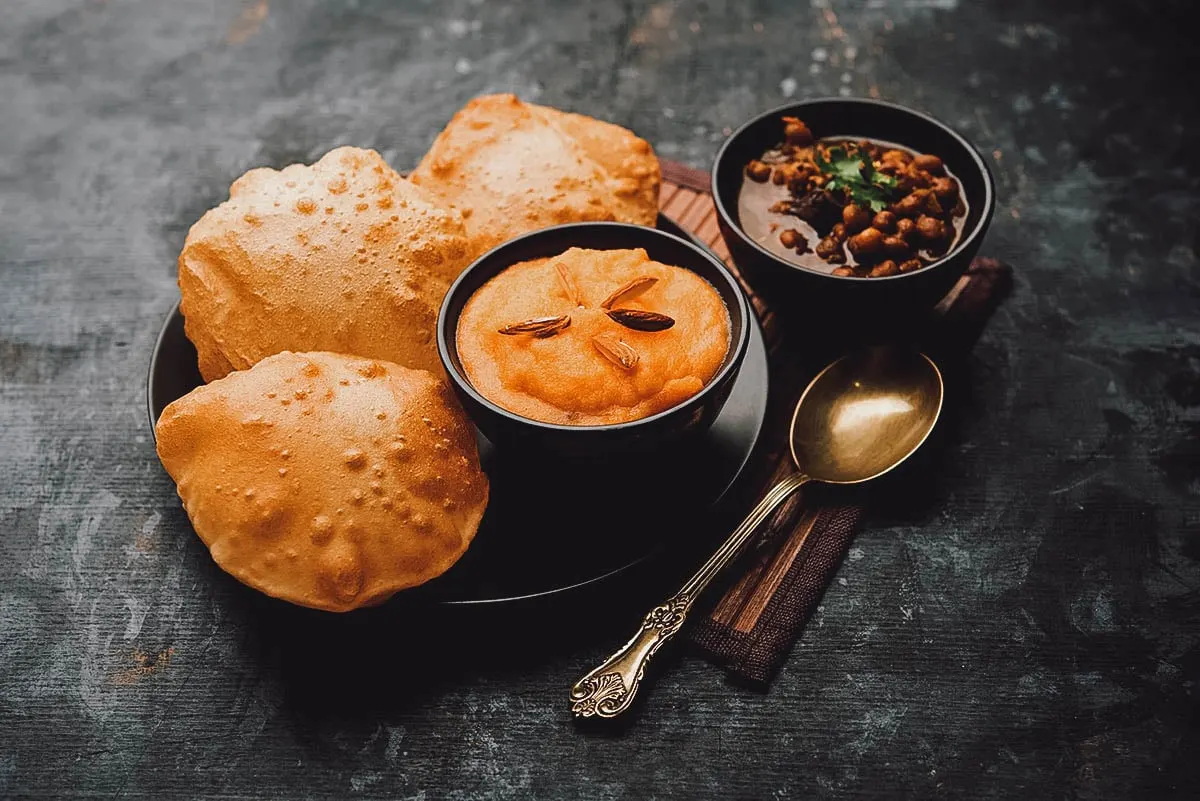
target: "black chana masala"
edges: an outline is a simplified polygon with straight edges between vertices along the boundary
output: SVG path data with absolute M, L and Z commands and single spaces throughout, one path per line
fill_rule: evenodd
M 920 154 L 891 143 L 835 137 L 816 140 L 806 125 L 795 117 L 783 117 L 786 139 L 746 165 L 744 181 L 739 196 L 739 219 L 745 232 L 773 253 L 800 266 L 841 276 L 883 277 L 917 270 L 941 258 L 959 239 L 968 209 L 959 184 L 937 155 Z

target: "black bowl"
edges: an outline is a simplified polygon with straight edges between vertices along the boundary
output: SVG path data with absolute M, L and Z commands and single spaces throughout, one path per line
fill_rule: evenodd
M 643 450 L 706 430 L 712 424 L 727 399 L 748 348 L 751 322 L 749 305 L 736 279 L 717 257 L 700 246 L 654 228 L 621 223 L 597 222 L 562 225 L 532 232 L 506 242 L 489 251 L 464 270 L 446 294 L 438 319 L 438 350 L 448 377 L 469 416 L 488 440 L 502 450 L 543 451 L 566 457 L 589 458 L 633 450 Z M 730 314 L 731 340 L 727 355 L 713 379 L 698 393 L 677 406 L 651 416 L 627 423 L 599 426 L 569 426 L 536 421 L 511 412 L 485 398 L 470 383 L 460 361 L 456 341 L 458 318 L 467 300 L 487 281 L 514 263 L 557 255 L 572 247 L 609 250 L 643 248 L 653 260 L 691 270 L 709 282 L 719 292 Z
M 805 311 L 823 319 L 848 322 L 851 326 L 880 327 L 922 315 L 938 303 L 966 270 L 976 254 L 993 215 L 995 200 L 994 182 L 986 163 L 966 139 L 934 118 L 899 105 L 873 100 L 845 98 L 826 98 L 798 102 L 760 114 L 733 133 L 717 153 L 712 171 L 712 189 L 721 232 L 740 271 L 750 284 L 774 306 Z M 898 144 L 916 151 L 939 156 L 959 180 L 970 209 L 959 242 L 943 258 L 917 271 L 888 277 L 870 278 L 831 275 L 795 265 L 771 253 L 741 230 L 738 214 L 738 197 L 747 163 L 783 140 L 783 116 L 801 118 L 817 137 L 869 138 Z

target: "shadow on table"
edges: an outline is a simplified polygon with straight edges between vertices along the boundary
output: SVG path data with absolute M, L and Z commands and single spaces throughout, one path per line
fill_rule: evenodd
M 257 660 L 278 676 L 290 714 L 313 718 L 331 717 L 374 719 L 406 712 L 448 688 L 507 681 L 524 672 L 556 662 L 563 664 L 559 685 L 545 690 L 562 700 L 563 717 L 566 721 L 568 687 L 591 665 L 576 658 L 583 650 L 598 660 L 627 640 L 648 608 L 661 600 L 665 586 L 663 574 L 651 563 L 618 580 L 583 589 L 561 599 L 509 603 L 490 607 L 451 607 L 408 602 L 401 596 L 378 608 L 346 614 L 325 613 L 292 606 L 236 586 L 230 602 L 244 605 L 238 616 L 247 632 L 247 646 L 257 652 Z M 669 666 L 680 656 L 664 653 L 661 661 Z

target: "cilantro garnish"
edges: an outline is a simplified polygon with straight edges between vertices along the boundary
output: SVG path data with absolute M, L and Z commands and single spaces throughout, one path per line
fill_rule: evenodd
M 819 148 L 813 148 L 813 162 L 828 178 L 823 187 L 830 190 L 843 189 L 847 191 L 854 203 L 877 212 L 885 209 L 897 186 L 897 180 L 891 176 L 876 171 L 871 160 L 856 153 L 851 156 L 845 146 L 835 146 L 828 149 L 828 161 L 822 154 Z

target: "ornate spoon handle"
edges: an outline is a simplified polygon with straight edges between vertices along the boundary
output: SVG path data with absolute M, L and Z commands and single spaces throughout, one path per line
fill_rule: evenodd
M 574 684 L 570 692 L 571 710 L 577 717 L 614 717 L 625 711 L 632 703 L 651 657 L 679 631 L 694 600 L 720 571 L 735 559 L 758 526 L 787 498 L 810 479 L 802 474 L 791 474 L 774 486 L 721 546 L 675 595 L 649 612 L 644 618 L 640 629 L 626 645 Z

